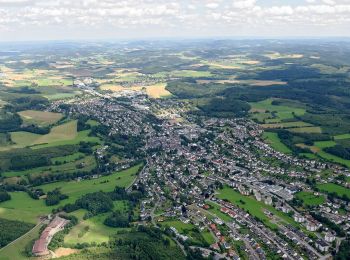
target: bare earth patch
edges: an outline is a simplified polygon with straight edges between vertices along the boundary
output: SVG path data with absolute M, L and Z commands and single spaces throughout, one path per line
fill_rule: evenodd
M 61 248 L 56 249 L 54 252 L 54 257 L 52 258 L 59 258 L 64 256 L 68 256 L 72 254 L 79 253 L 80 250 L 76 249 L 68 248 L 59 247 Z

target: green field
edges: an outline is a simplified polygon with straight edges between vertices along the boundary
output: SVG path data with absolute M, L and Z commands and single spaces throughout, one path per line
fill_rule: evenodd
M 346 195 L 349 199 L 350 197 L 350 189 L 333 183 L 327 183 L 325 184 L 318 184 L 317 187 L 320 190 L 328 193 L 332 193 L 335 192 L 339 197 Z
M 162 226 L 167 226 L 176 228 L 178 232 L 182 233 L 182 234 L 188 230 L 188 231 L 194 228 L 194 225 L 189 223 L 188 224 L 181 222 L 183 221 L 175 220 L 171 220 L 162 222 L 161 223 Z
M 188 77 L 195 78 L 204 77 L 208 77 L 212 76 L 211 72 L 207 71 L 199 71 L 187 70 L 184 70 L 180 71 L 174 71 L 170 73 L 172 76 L 177 77 Z
M 78 160 L 84 157 L 84 154 L 79 152 L 69 155 L 65 156 L 57 157 L 51 159 L 52 163 L 54 163 L 59 162 L 57 163 L 72 162 Z
M 24 111 L 18 112 L 22 119 L 24 124 L 33 124 L 41 126 L 47 126 L 55 123 L 60 120 L 63 116 L 61 113 L 56 113 L 44 111 L 26 110 Z
M 1 250 L 0 251 L 0 260 L 22 260 L 29 259 L 25 254 L 24 249 L 31 241 L 36 239 L 39 237 L 39 233 L 42 226 L 43 225 L 39 225 L 12 244 L 8 246 Z
M 296 133 L 322 133 L 322 129 L 319 127 L 313 126 L 309 126 L 311 127 L 300 127 L 288 129 L 290 131 Z
M 195 227 L 194 225 L 189 223 L 188 224 L 181 222 L 183 221 L 175 220 L 168 220 L 164 222 L 159 223 L 164 227 L 165 226 L 174 227 L 179 233 L 184 234 L 188 236 L 195 241 L 200 242 L 200 240 L 203 240 L 209 244 L 211 244 L 215 242 L 215 240 L 212 234 L 207 230 L 204 231 L 199 233 L 192 231 L 196 228 Z
M 38 223 L 38 216 L 48 215 L 54 207 L 50 207 L 46 206 L 44 200 L 35 200 L 30 197 L 27 193 L 23 192 L 11 192 L 11 200 L 4 202 L 0 203 L 0 217 L 12 220 L 25 221 L 23 222 Z
M 104 176 L 97 179 L 85 180 L 79 182 L 75 181 L 63 182 L 58 182 L 42 185 L 37 187 L 44 190 L 44 192 L 51 191 L 57 188 L 60 188 L 62 193 L 67 195 L 70 197 L 67 199 L 62 201 L 59 205 L 63 205 L 68 203 L 72 203 L 83 195 L 87 193 L 97 192 L 102 190 L 106 192 L 111 191 L 116 187 L 114 186 L 126 187 L 132 183 L 136 176 L 136 174 L 142 165 L 143 164 L 139 164 L 128 169 L 118 172 L 112 174 L 108 176 Z
M 320 142 L 315 142 L 314 145 L 315 146 L 321 149 L 334 146 L 336 145 L 336 142 L 332 141 L 318 141 Z
M 75 172 L 78 168 L 82 171 L 89 171 L 93 170 L 96 166 L 96 161 L 94 157 L 92 156 L 87 156 L 77 160 L 72 161 L 64 164 L 56 165 L 45 166 L 21 171 L 14 171 L 4 172 L 2 175 L 5 177 L 7 177 L 24 176 L 28 174 L 38 175 L 43 174 L 50 174 L 59 173 L 66 172 L 64 173 Z M 71 158 L 73 158 L 75 154 L 73 154 Z M 69 158 L 71 157 L 67 156 L 65 157 Z M 64 157 L 63 157 L 59 159 L 66 158 Z
M 350 167 L 350 160 L 347 160 L 337 156 L 331 154 L 324 151 L 323 149 L 328 147 L 332 147 L 336 145 L 337 143 L 334 141 L 318 141 L 320 142 L 315 142 L 313 146 L 306 146 L 303 144 L 301 145 L 307 147 L 320 157 L 328 161 L 341 164 L 346 166 L 349 167 Z M 343 140 L 341 138 L 337 140 Z
M 223 189 L 219 190 L 218 198 L 227 200 L 248 212 L 253 216 L 257 218 L 261 221 L 267 226 L 271 228 L 276 228 L 277 226 L 271 222 L 268 217 L 264 214 L 263 209 L 267 209 L 268 210 L 279 217 L 284 221 L 290 224 L 296 224 L 292 218 L 280 211 L 277 211 L 274 207 L 270 206 L 258 201 L 251 197 L 242 195 L 226 185 Z
M 322 196 L 315 196 L 313 193 L 309 192 L 305 192 L 303 191 L 298 193 L 297 192 L 296 197 L 301 200 L 302 200 L 304 205 L 307 206 L 317 206 L 324 203 L 325 202 L 325 198 Z
M 274 119 L 266 119 L 266 123 L 278 123 L 282 121 L 282 120 L 291 119 L 295 118 L 295 116 L 300 116 L 304 115 L 306 111 L 304 108 L 300 108 L 291 106 L 281 105 L 272 105 L 272 101 L 274 101 L 275 100 L 271 98 L 258 102 L 251 102 L 250 104 L 252 108 L 251 112 L 258 112 L 257 114 L 262 113 L 269 113 L 271 117 L 274 115 Z M 256 114 L 252 114 L 253 119 Z
M 287 146 L 282 143 L 277 134 L 278 133 L 268 132 L 264 132 L 263 137 L 266 142 L 271 145 L 271 147 L 277 151 L 287 154 L 291 154 L 292 152 Z
M 11 135 L 11 140 L 17 144 L 13 146 L 13 148 L 24 147 L 26 147 L 32 145 L 34 140 L 37 140 L 41 135 L 28 132 L 20 131 L 18 132 L 13 132 L 9 135 Z
M 344 165 L 349 168 L 350 168 L 350 160 L 347 160 L 336 156 L 326 152 L 322 150 L 316 153 L 323 158 L 327 160 L 332 162 L 337 163 Z
M 88 211 L 84 210 L 78 210 L 70 214 L 75 216 L 79 219 L 79 223 L 70 230 L 69 234 L 65 236 L 64 242 L 68 245 L 75 245 L 78 243 L 90 243 L 94 242 L 98 244 L 109 241 L 110 236 L 114 235 L 117 231 L 126 230 L 130 230 L 130 228 L 117 228 L 109 227 L 103 224 L 104 220 L 111 213 L 100 214 L 86 220 L 83 220 L 83 216 Z M 115 209 L 119 208 L 117 207 L 115 202 Z M 122 201 L 118 201 L 117 203 L 122 203 Z
M 38 145 L 39 147 L 43 147 L 54 146 L 58 145 L 74 143 L 76 139 L 80 140 L 84 139 L 77 133 L 77 122 L 78 121 L 74 120 L 52 128 L 48 134 L 44 135 L 40 135 L 22 131 L 18 132 L 11 132 L 11 140 L 17 144 L 12 147 L 8 148 L 14 148 L 25 147 L 34 145 Z M 85 131 L 84 137 L 87 137 L 87 133 Z M 79 132 L 81 136 L 84 133 Z
M 135 177 L 137 172 L 142 165 L 141 164 L 113 174 L 96 179 L 79 181 L 59 182 L 39 186 L 36 188 L 42 188 L 45 192 L 54 190 L 56 188 L 61 188 L 62 193 L 68 195 L 68 199 L 64 200 L 58 205 L 50 207 L 46 206 L 44 200 L 35 200 L 29 197 L 28 193 L 22 192 L 12 192 L 11 194 L 12 200 L 0 203 L 0 217 L 8 219 L 18 220 L 33 223 L 37 223 L 37 216 L 46 215 L 51 212 L 52 209 L 69 203 L 73 203 L 84 194 L 100 191 L 100 190 L 108 192 L 113 190 L 115 186 L 126 187 L 131 184 Z
M 343 135 L 338 135 L 334 136 L 334 139 L 337 140 L 350 139 L 350 134 L 341 134 Z
M 222 213 L 220 210 L 220 206 L 219 206 L 216 204 L 212 202 L 208 201 L 207 200 L 207 204 L 210 205 L 209 213 L 210 212 L 214 214 L 218 217 L 224 221 L 228 222 L 232 221 L 232 218 L 226 214 Z
M 81 142 L 86 142 L 99 143 L 100 145 L 101 141 L 100 138 L 92 136 L 89 136 L 90 132 L 90 130 L 86 130 L 78 132 L 77 131 L 77 135 L 73 138 L 68 140 L 61 140 L 44 144 L 39 144 L 31 147 L 32 149 L 36 149 L 48 147 L 58 146 L 63 145 L 67 145 L 78 144 Z

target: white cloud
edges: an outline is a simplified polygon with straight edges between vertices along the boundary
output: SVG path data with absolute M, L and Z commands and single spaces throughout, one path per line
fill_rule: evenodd
M 257 35 L 275 32 L 282 35 L 289 33 L 309 35 L 311 31 L 325 35 L 335 33 L 350 36 L 350 30 L 345 29 L 350 27 L 350 0 L 307 0 L 297 5 L 290 5 L 276 4 L 276 1 L 264 0 L 264 6 L 260 0 L 128 0 L 40 0 L 0 0 L 0 40 L 8 35 L 7 32 L 11 31 L 13 35 L 27 37 L 31 32 L 35 32 L 32 37 L 45 37 L 44 32 L 58 35 L 60 31 L 64 32 L 71 29 L 69 37 L 75 37 L 81 33 L 85 33 L 84 37 L 90 36 L 86 32 L 94 29 L 90 35 L 108 35 L 114 36 L 113 32 L 123 32 L 127 35 L 144 36 L 152 35 L 163 36 L 164 32 L 170 35 L 186 35 L 195 37 L 198 32 L 208 35 L 216 35 L 220 33 L 227 35 L 234 35 L 238 32 L 245 34 Z M 302 31 L 300 25 L 305 25 Z M 269 5 L 267 2 L 274 3 Z

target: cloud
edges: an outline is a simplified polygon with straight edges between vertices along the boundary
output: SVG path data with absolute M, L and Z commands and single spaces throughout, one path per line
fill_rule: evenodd
M 247 34 L 257 35 L 275 32 L 281 34 L 291 33 L 308 35 L 312 32 L 323 34 L 331 34 L 335 33 L 350 36 L 350 31 L 344 28 L 350 28 L 350 0 L 308 0 L 294 5 L 279 4 L 271 0 L 135 0 L 70 0 L 0 0 L 0 34 L 5 33 L 1 38 L 5 37 L 9 31 L 14 35 L 29 35 L 32 31 L 33 37 L 45 37 L 44 32 L 54 35 L 69 30 L 71 38 L 84 33 L 84 37 L 93 29 L 91 35 L 118 35 L 122 32 L 128 35 L 144 36 L 151 35 L 163 36 L 165 32 L 169 35 L 181 35 L 196 36 L 198 32 L 208 35 L 215 35 L 221 33 L 226 35 Z M 301 29 L 302 24 L 305 28 Z

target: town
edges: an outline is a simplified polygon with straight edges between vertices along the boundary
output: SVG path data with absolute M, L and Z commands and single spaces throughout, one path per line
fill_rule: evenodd
M 248 119 L 219 119 L 193 115 L 185 113 L 186 104 L 172 105 L 174 101 L 160 100 L 150 102 L 145 94 L 126 92 L 122 101 L 115 97 L 99 95 L 92 98 L 75 99 L 70 101 L 72 114 L 77 113 L 88 116 L 108 127 L 111 134 L 117 132 L 129 135 L 141 136 L 146 142 L 137 154 L 143 154 L 146 164 L 132 186 L 145 185 L 148 196 L 141 204 L 140 221 L 160 226 L 168 219 L 178 219 L 185 224 L 191 223 L 200 230 L 209 230 L 216 241 L 207 248 L 198 247 L 203 255 L 238 259 L 246 254 L 251 259 L 270 259 L 274 254 L 286 259 L 327 259 L 331 250 L 337 250 L 345 233 L 349 233 L 350 214 L 339 214 L 340 207 L 349 212 L 348 202 L 338 198 L 327 199 L 324 203 L 309 210 L 297 204 L 298 200 L 295 195 L 299 192 L 308 192 L 315 195 L 321 194 L 307 180 L 315 177 L 314 182 L 325 182 L 320 176 L 325 169 L 332 169 L 334 174 L 325 181 L 337 182 L 337 176 L 349 176 L 348 170 L 336 165 L 318 161 L 301 159 L 283 154 L 274 150 L 261 140 L 262 129 L 255 123 Z M 191 238 L 172 226 L 170 228 L 179 244 L 185 243 Z M 60 102 L 52 104 L 52 110 L 59 110 Z M 151 116 L 155 116 L 158 120 L 143 120 Z M 329 222 L 338 227 L 336 231 L 329 226 Z M 255 202 L 251 206 L 244 199 Z M 327 218 L 327 222 L 323 224 L 323 218 Z M 163 111 L 172 111 L 165 115 Z

